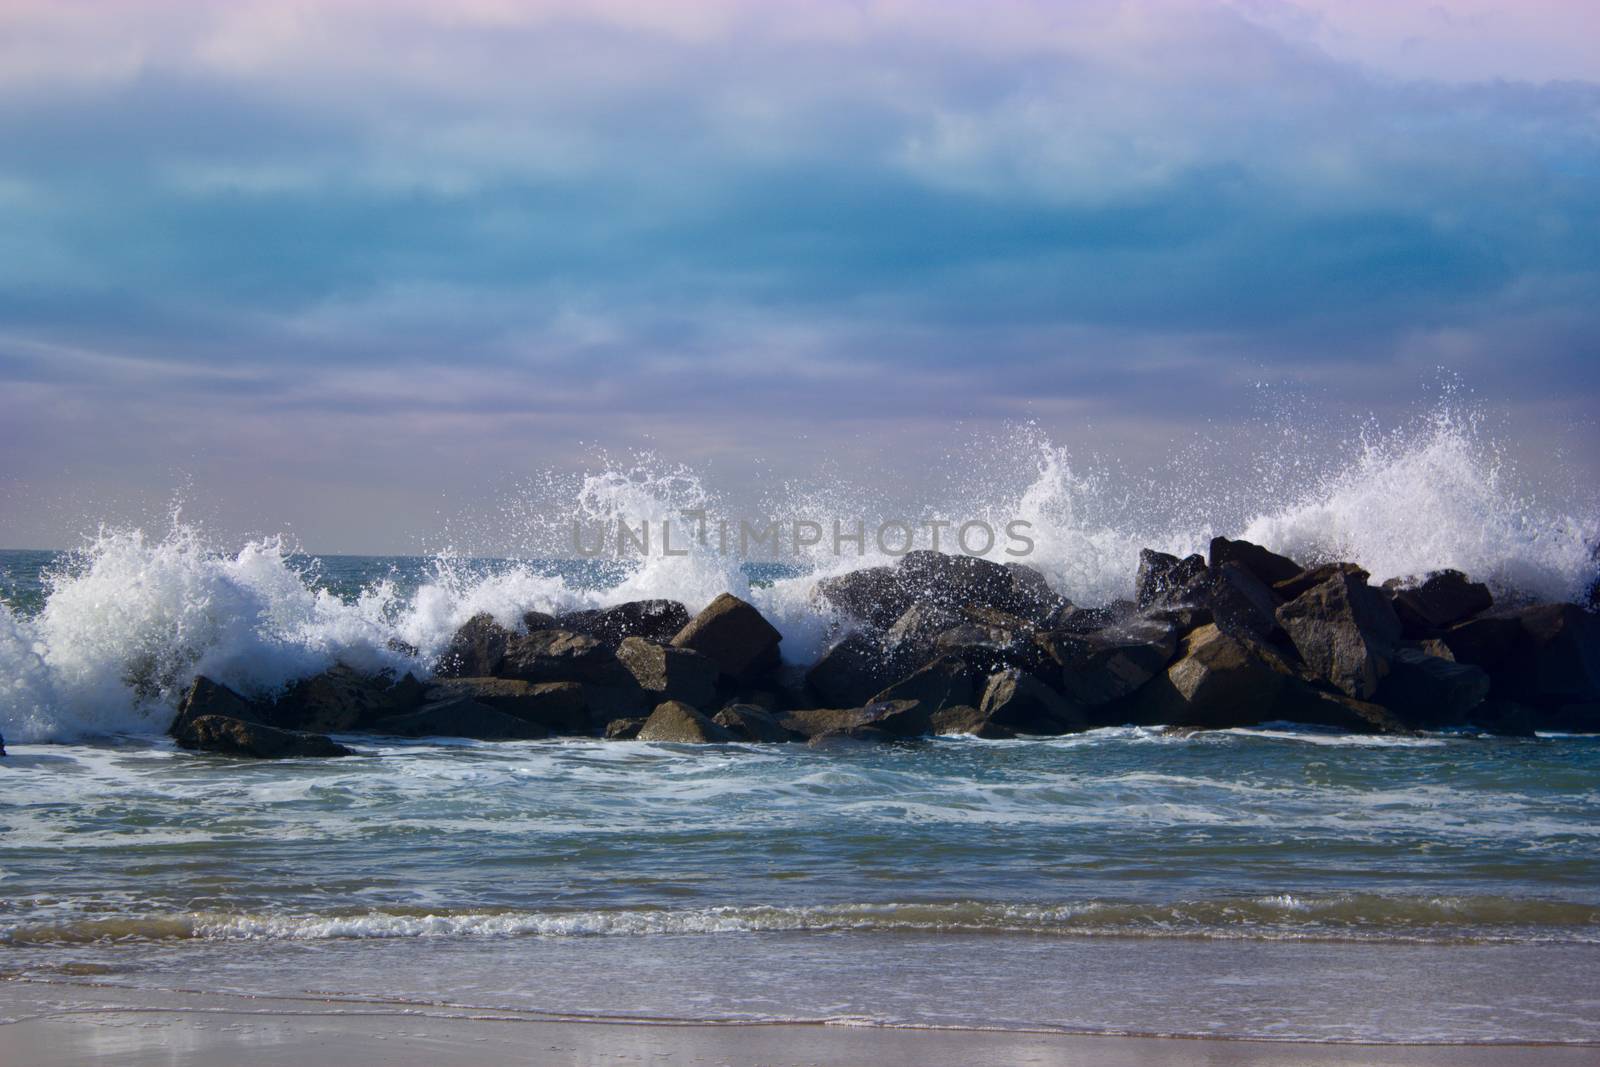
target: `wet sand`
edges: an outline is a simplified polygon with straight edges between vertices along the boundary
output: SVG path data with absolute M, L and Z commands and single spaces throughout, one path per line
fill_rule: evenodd
M 1020 1064 L 1061 1067 L 1150 1067 L 1197 1064 L 1259 1067 L 1476 1067 L 1593 1064 L 1600 1052 L 1595 1046 L 1348 1045 L 960 1030 L 915 1030 L 809 1024 L 725 1025 L 570 1020 L 527 1014 L 328 1000 L 265 998 L 12 981 L 0 985 L 0 1063 L 39 1067 L 115 1064 L 119 1067 L 318 1067 L 403 1067 L 535 1065 L 657 1064 L 780 1067 L 963 1067 Z

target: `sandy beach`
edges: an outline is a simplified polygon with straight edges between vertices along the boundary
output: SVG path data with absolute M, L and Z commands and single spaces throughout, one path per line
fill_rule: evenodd
M 1148 1067 L 1196 1064 L 1290 1067 L 1453 1067 L 1591 1064 L 1597 1056 L 1595 1046 L 1481 1045 L 1356 1045 L 812 1025 L 716 1025 L 555 1019 L 517 1012 L 488 1012 L 367 1002 L 242 997 L 188 992 L 128 990 L 100 986 L 12 981 L 0 987 L 0 1064 L 48 1067 L 115 1064 L 119 1067 L 266 1067 L 317 1064 L 396 1067 L 619 1064 L 800 1065 L 807 1067 L 970 1067 L 983 1064 L 1032 1064 L 1047 1067 Z

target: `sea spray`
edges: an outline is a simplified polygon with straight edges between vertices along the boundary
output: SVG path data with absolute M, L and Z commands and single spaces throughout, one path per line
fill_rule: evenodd
M 628 560 L 565 562 L 552 559 L 574 524 L 682 521 L 686 514 L 728 514 L 728 504 L 694 470 L 648 455 L 599 467 L 573 485 L 550 473 L 543 487 L 568 486 L 565 504 L 545 492 L 536 503 L 513 501 L 500 517 L 517 524 L 523 559 L 483 561 L 441 552 L 416 582 L 400 583 L 375 559 L 354 594 L 334 595 L 315 567 L 276 537 L 226 549 L 175 517 L 164 536 L 135 529 L 102 529 L 48 576 L 42 608 L 25 613 L 0 607 L 0 732 L 15 743 L 164 731 L 183 689 L 197 672 L 250 693 L 267 694 L 340 661 L 362 669 L 427 671 L 461 623 L 481 612 L 513 627 L 529 609 L 552 613 L 645 598 L 675 598 L 695 611 L 723 590 L 747 597 L 782 631 L 786 659 L 804 664 L 820 653 L 839 622 L 812 592 L 818 577 L 895 560 L 868 541 L 861 552 L 834 553 L 825 541 L 793 562 L 801 573 L 752 584 L 744 559 L 692 541 L 685 555 L 647 554 Z M 1022 518 L 1037 542 L 1026 560 L 1076 604 L 1099 604 L 1130 595 L 1140 548 L 1203 552 L 1212 533 L 1238 534 L 1306 562 L 1354 559 L 1379 582 L 1449 565 L 1489 582 L 1497 592 L 1578 600 L 1595 575 L 1588 539 L 1598 527 L 1594 500 L 1569 498 L 1560 509 L 1536 500 L 1475 416 L 1442 404 L 1416 427 L 1354 438 L 1341 458 L 1283 428 L 1268 437 L 1273 455 L 1241 459 L 1239 469 L 1272 476 L 1275 489 L 1243 492 L 1235 482 L 1206 483 L 1193 471 L 1166 486 L 1074 457 L 1029 425 L 986 445 L 996 459 L 947 472 L 925 514 L 982 519 L 998 528 Z M 835 476 L 822 484 L 781 486 L 761 503 L 767 513 L 871 524 L 885 520 L 868 489 Z M 998 538 L 988 557 L 1005 563 L 1007 541 Z

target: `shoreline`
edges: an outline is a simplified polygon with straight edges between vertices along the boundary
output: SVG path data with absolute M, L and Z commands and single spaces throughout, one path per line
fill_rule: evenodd
M 62 980 L 6 979 L 0 990 L 0 1061 L 51 1067 L 116 1063 L 125 1067 L 220 1064 L 256 1067 L 321 1063 L 349 1066 L 429 1067 L 442 1062 L 488 1067 L 515 1064 L 581 1065 L 600 1061 L 741 1064 L 803 1063 L 817 1067 L 966 1067 L 977 1062 L 1145 1067 L 1195 1063 L 1248 1067 L 1353 1067 L 1382 1064 L 1403 1067 L 1562 1065 L 1592 1063 L 1596 1044 L 1323 1042 L 1221 1036 L 1076 1033 L 1055 1030 L 901 1026 L 837 1021 L 791 1022 L 592 1018 L 354 998 L 259 996 L 121 987 Z

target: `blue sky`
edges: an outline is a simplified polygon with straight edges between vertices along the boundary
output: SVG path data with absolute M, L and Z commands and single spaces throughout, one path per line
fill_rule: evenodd
M 644 447 L 717 473 L 729 490 L 896 454 L 902 473 L 950 436 L 1032 419 L 1057 442 L 1151 467 L 1193 434 L 1250 437 L 1265 381 L 1305 399 L 1335 427 L 1369 413 L 1397 417 L 1445 375 L 1464 381 L 1503 423 L 1507 445 L 1529 462 L 1600 476 L 1600 17 L 1585 3 L 1524 3 L 841 2 L 553 3 L 12 3 L 0 11 L 0 545 L 65 544 L 100 518 L 139 512 L 181 491 L 227 531 L 262 532 L 287 524 L 314 550 L 431 548 L 454 514 L 490 507 L 516 478 L 592 465 L 595 450 Z

